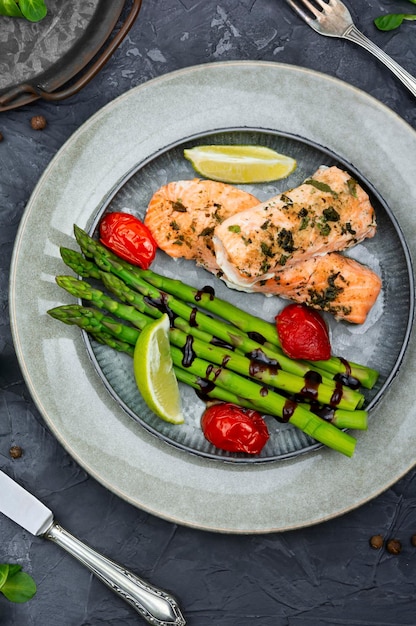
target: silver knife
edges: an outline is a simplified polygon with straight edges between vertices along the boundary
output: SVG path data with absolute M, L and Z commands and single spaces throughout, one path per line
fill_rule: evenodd
M 103 582 L 136 609 L 143 619 L 153 626 L 185 626 L 185 620 L 174 597 L 168 593 L 151 585 L 120 565 L 100 554 L 76 538 L 54 521 L 53 512 L 31 494 L 0 470 L 0 512 L 2 513 L 34 535 L 48 539 L 59 545 L 83 564 Z

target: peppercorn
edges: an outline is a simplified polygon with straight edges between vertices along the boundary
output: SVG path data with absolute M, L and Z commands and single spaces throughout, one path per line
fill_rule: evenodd
M 15 459 L 19 458 L 22 456 L 23 452 L 22 448 L 20 446 L 14 445 L 9 449 L 9 453 L 12 458 Z
M 378 534 L 379 535 L 375 535 L 370 538 L 370 546 L 375 549 L 380 549 L 383 545 L 384 540 L 382 535 Z
M 392 539 L 387 542 L 387 547 L 386 545 L 387 551 L 391 554 L 392 554 L 396 555 L 400 553 L 402 548 L 401 543 L 398 539 Z
M 42 115 L 36 115 L 31 118 L 31 125 L 32 129 L 37 130 L 43 130 L 46 126 L 47 125 L 46 118 Z
M 411 542 L 412 546 L 416 547 L 416 534 L 413 534 L 411 537 Z
M 3 141 L 4 137 L 2 133 L 0 131 L 0 142 Z

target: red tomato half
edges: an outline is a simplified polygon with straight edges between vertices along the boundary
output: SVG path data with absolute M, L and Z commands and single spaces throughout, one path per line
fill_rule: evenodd
M 318 312 L 302 304 L 291 304 L 284 308 L 275 318 L 278 334 L 282 348 L 286 355 L 294 359 L 300 359 L 312 361 L 323 360 L 329 359 L 331 355 L 331 349 L 328 329 L 324 320 Z
M 117 212 L 107 213 L 100 223 L 99 230 L 101 243 L 107 247 L 120 257 L 125 260 L 146 270 L 151 264 L 156 254 L 157 246 L 149 229 L 139 219 L 132 215 L 125 213 Z
M 214 445 L 223 450 L 234 452 L 244 452 L 250 454 L 258 454 L 262 449 L 269 438 L 267 427 L 260 413 L 254 410 L 242 408 L 236 405 L 229 403 L 221 403 L 209 407 L 203 414 L 201 421 L 201 427 L 206 438 Z

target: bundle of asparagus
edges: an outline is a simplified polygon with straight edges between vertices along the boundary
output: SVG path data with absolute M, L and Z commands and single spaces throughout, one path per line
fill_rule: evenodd
M 191 386 L 206 397 L 233 403 L 269 414 L 293 424 L 318 441 L 351 457 L 357 441 L 340 428 L 367 429 L 367 412 L 363 410 L 364 396 L 358 391 L 357 386 L 371 388 L 379 376 L 375 370 L 336 357 L 312 364 L 289 359 L 282 352 L 275 326 L 245 312 L 217 297 L 211 291 L 195 289 L 180 282 L 134 266 L 119 258 L 75 225 L 75 236 L 82 253 L 61 247 L 61 255 L 65 263 L 79 276 L 100 281 L 106 292 L 72 276 L 57 276 L 57 283 L 76 297 L 96 306 L 69 305 L 57 307 L 47 312 L 54 318 L 81 327 L 101 342 L 132 355 L 139 332 L 146 325 L 167 312 L 171 323 L 170 335 L 171 353 L 177 379 Z M 211 318 L 202 309 L 217 316 Z M 323 406 L 325 419 L 319 415 Z M 117 317 L 109 317 L 108 311 Z

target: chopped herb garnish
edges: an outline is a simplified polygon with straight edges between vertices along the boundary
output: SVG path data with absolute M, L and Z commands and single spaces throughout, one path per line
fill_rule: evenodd
M 292 232 L 284 228 L 279 231 L 277 238 L 278 245 L 284 250 L 289 253 L 293 253 L 295 249 Z
M 334 273 L 329 276 L 327 281 L 328 285 L 326 289 L 321 292 L 311 289 L 307 291 L 311 299 L 311 303 L 314 305 L 327 310 L 330 303 L 334 301 L 345 289 L 341 286 L 336 284 L 336 281 L 339 277 L 339 280 L 345 282 L 345 280 L 342 275 L 338 272 L 339 273 Z
M 274 254 L 272 250 L 271 246 L 267 245 L 265 242 L 261 242 L 260 246 L 261 248 L 261 250 L 264 256 L 271 258 L 273 258 Z
M 322 236 L 328 236 L 331 230 L 331 226 L 327 223 L 317 222 L 317 224 L 316 225 L 319 231 Z
M 340 220 L 340 216 L 337 210 L 332 207 L 325 208 L 323 211 L 323 215 L 326 221 L 336 222 Z
M 171 202 L 173 210 L 180 212 L 187 212 L 187 208 L 184 205 L 180 199 Z
M 308 211 L 304 206 L 297 214 L 301 221 L 299 228 L 299 230 L 303 230 L 306 229 L 310 221 L 310 219 L 308 215 Z
M 293 204 L 293 200 L 287 195 L 283 193 L 282 193 L 280 197 L 280 200 L 285 203 L 286 206 L 292 206 Z
M 206 227 L 199 233 L 198 237 L 212 236 L 214 232 L 214 227 Z
M 357 182 L 352 178 L 351 178 L 347 180 L 347 184 L 350 195 L 351 195 L 355 198 L 357 198 Z
M 175 231 L 179 231 L 180 229 L 180 227 L 176 221 L 172 221 L 171 223 L 170 221 L 170 227 Z
M 261 226 L 260 228 L 263 230 L 267 230 L 268 226 L 269 228 L 270 220 L 266 220 Z
M 219 212 L 221 208 L 221 205 L 214 204 L 214 205 L 216 208 L 215 212 L 213 214 L 213 218 L 220 224 L 222 223 L 224 219 L 220 214 Z
M 308 184 L 311 185 L 317 189 L 321 191 L 331 193 L 334 197 L 338 197 L 338 193 L 333 190 L 329 185 L 320 181 L 318 181 L 314 179 L 307 179 L 304 184 Z
M 343 229 L 343 233 L 344 235 L 346 231 L 347 232 L 351 234 L 351 235 L 355 235 L 356 233 L 356 232 L 352 227 L 350 222 L 346 222 L 344 225 Z
M 240 233 L 241 231 L 241 227 L 238 225 L 231 225 L 227 227 L 230 232 L 236 233 Z

